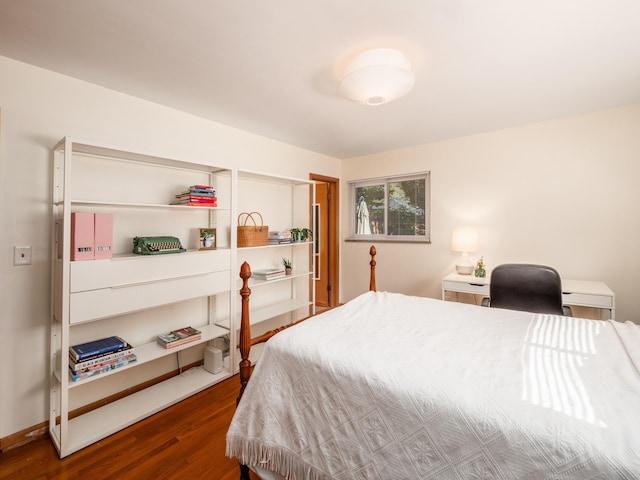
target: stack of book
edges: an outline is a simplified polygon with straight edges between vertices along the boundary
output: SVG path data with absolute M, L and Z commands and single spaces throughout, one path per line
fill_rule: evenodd
M 206 185 L 193 185 L 187 190 L 176 195 L 176 200 L 172 203 L 175 205 L 199 206 L 210 207 L 217 207 L 217 199 L 215 190 L 212 186 Z
M 114 336 L 76 345 L 69 348 L 69 364 L 70 376 L 74 382 L 86 378 L 110 371 L 135 362 L 137 359 L 132 346 L 119 337 Z
M 270 231 L 268 238 L 268 245 L 274 245 L 294 243 L 290 231 L 284 231 L 280 232 L 278 231 Z
M 172 348 L 201 339 L 201 331 L 189 326 L 176 330 L 158 335 L 157 340 L 158 344 L 166 348 Z
M 253 277 L 259 280 L 272 280 L 285 277 L 286 274 L 284 269 L 280 268 L 272 268 L 274 269 L 257 270 L 252 272 Z

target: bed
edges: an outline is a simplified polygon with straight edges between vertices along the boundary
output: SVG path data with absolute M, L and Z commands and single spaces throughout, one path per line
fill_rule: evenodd
M 240 459 L 243 478 L 248 478 L 247 464 L 264 479 L 568 479 L 640 479 L 640 327 L 630 322 L 601 321 L 513 311 L 375 291 L 375 249 L 371 256 L 372 290 L 337 308 L 310 318 L 269 338 L 249 380 L 248 349 L 255 342 L 246 327 L 241 336 L 244 375 L 237 409 L 227 434 L 227 455 Z M 249 324 L 248 294 L 245 280 L 243 312 Z

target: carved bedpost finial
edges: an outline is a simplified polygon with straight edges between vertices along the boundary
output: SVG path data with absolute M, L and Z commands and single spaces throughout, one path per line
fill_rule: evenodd
M 376 263 L 375 259 L 376 253 L 376 249 L 374 245 L 372 245 L 369 252 L 371 257 L 370 265 L 371 269 L 370 274 L 370 283 L 369 290 L 375 292 L 376 290 L 376 282 L 375 271 Z
M 251 291 L 248 285 L 248 281 L 251 276 L 251 270 L 249 264 L 245 261 L 241 266 L 240 273 L 243 283 L 240 292 L 242 298 L 241 315 L 241 335 L 239 341 L 239 346 L 242 360 L 239 362 L 241 388 L 237 399 L 237 403 L 239 402 L 249 379 L 251 371 L 251 363 L 249 359 L 249 353 L 251 345 L 250 319 L 249 316 L 249 298 Z

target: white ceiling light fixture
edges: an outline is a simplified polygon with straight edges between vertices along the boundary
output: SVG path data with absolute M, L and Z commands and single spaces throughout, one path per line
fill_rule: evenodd
M 355 56 L 348 64 L 339 87 L 340 94 L 350 99 L 369 105 L 380 105 L 402 97 L 412 89 L 415 81 L 410 62 L 401 52 L 393 49 L 372 49 Z

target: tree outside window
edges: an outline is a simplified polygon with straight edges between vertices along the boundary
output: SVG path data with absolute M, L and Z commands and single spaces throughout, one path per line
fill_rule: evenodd
M 429 184 L 429 173 L 418 174 L 352 182 L 350 186 L 350 191 L 354 213 L 350 225 L 350 233 L 349 240 L 373 240 L 429 242 L 428 194 Z

